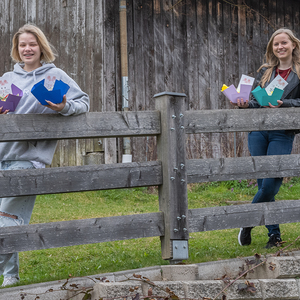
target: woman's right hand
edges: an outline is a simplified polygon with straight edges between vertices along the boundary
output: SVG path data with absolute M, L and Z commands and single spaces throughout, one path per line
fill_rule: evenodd
M 248 108 L 249 106 L 248 100 L 245 100 L 244 102 L 243 98 L 240 99 L 239 97 L 237 100 L 237 103 L 234 103 L 230 101 L 231 104 L 235 106 L 237 106 L 241 108 Z
M 2 112 L 2 108 L 4 107 L 0 107 L 0 114 L 7 114 L 9 110 L 6 110 Z

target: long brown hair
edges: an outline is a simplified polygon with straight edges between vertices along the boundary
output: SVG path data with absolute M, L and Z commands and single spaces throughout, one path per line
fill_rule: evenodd
M 270 80 L 273 71 L 279 64 L 280 63 L 278 58 L 274 55 L 273 50 L 273 41 L 275 37 L 279 34 L 283 33 L 287 34 L 289 38 L 291 41 L 295 46 L 292 53 L 292 63 L 293 61 L 292 71 L 296 73 L 299 79 L 300 79 L 300 41 L 294 34 L 290 29 L 284 28 L 280 28 L 273 33 L 268 43 L 265 55 L 265 58 L 266 62 L 258 69 L 258 73 L 262 68 L 266 67 L 267 69 L 263 75 L 261 79 L 261 86 L 264 87 L 265 83 Z

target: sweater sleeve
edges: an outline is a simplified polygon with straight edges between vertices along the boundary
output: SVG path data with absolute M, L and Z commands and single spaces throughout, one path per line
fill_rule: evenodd
M 83 113 L 88 112 L 90 107 L 90 101 L 89 97 L 86 93 L 82 91 L 75 81 L 69 77 L 69 81 L 67 82 L 70 87 L 66 95 L 67 99 L 66 105 L 65 106 L 62 111 L 58 112 L 64 116 L 77 115 Z
M 296 98 L 294 99 L 282 99 L 283 103 L 281 106 L 282 107 L 300 107 L 300 98 Z

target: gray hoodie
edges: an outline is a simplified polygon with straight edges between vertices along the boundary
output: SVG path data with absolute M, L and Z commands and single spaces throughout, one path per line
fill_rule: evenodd
M 89 98 L 87 94 L 83 92 L 74 80 L 69 77 L 66 73 L 51 63 L 44 63 L 42 66 L 30 72 L 28 72 L 23 69 L 21 64 L 15 64 L 13 72 L 8 72 L 3 75 L 3 78 L 7 79 L 23 91 L 23 95 L 15 111 L 10 114 L 42 114 L 57 113 L 57 112 L 40 104 L 31 92 L 32 87 L 38 82 L 46 78 L 47 75 L 55 76 L 59 80 L 61 80 L 70 86 L 70 88 L 66 94 L 67 102 L 63 110 L 59 113 L 62 115 L 67 116 L 80 114 L 89 111 Z M 39 141 L 28 141 L 6 142 L 0 143 L 0 161 L 15 160 L 19 160 L 34 161 L 50 165 L 56 148 L 57 141 L 51 140 Z

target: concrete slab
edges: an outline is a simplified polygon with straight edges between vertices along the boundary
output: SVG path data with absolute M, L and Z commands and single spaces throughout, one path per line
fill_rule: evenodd
M 248 258 L 240 258 L 200 264 L 184 265 L 157 266 L 146 268 L 104 274 L 100 274 L 87 277 L 70 279 L 69 284 L 75 284 L 79 286 L 89 288 L 96 287 L 99 294 L 104 292 L 103 288 L 104 284 L 99 282 L 96 278 L 107 278 L 111 287 L 116 282 L 122 288 L 135 286 L 139 286 L 139 291 L 146 296 L 151 287 L 153 293 L 160 291 L 165 293 L 164 289 L 167 287 L 177 293 L 181 296 L 191 298 L 210 297 L 217 294 L 223 289 L 224 283 L 220 280 L 214 280 L 222 277 L 225 274 L 232 279 L 235 278 L 240 271 L 246 259 L 253 259 L 253 256 Z M 235 284 L 228 290 L 227 299 L 257 299 L 261 293 L 261 299 L 271 300 L 272 299 L 300 299 L 300 287 L 299 280 L 282 278 L 296 278 L 300 276 L 300 251 L 289 256 L 275 257 L 269 257 L 267 263 L 264 267 L 260 267 L 252 274 L 248 274 L 246 279 L 254 283 L 258 291 L 255 295 L 244 295 L 244 298 L 240 293 L 236 293 L 237 289 Z M 66 299 L 68 295 L 67 291 L 60 289 L 65 281 L 55 281 L 11 288 L 0 289 L 0 300 L 17 299 L 21 299 L 20 293 L 26 294 L 25 300 L 34 300 L 38 294 L 41 300 L 49 300 Z M 152 287 L 148 284 L 137 281 L 123 281 L 131 278 L 134 273 L 155 282 L 156 287 Z M 269 269 L 270 265 L 274 267 L 274 272 Z M 47 293 L 51 288 L 53 291 Z
M 226 274 L 228 278 L 236 278 L 244 264 L 245 264 L 245 259 L 247 258 L 237 258 L 235 259 L 230 259 L 226 260 L 203 263 L 201 263 L 197 264 L 198 268 L 198 279 L 201 280 L 213 280 L 222 278 L 222 276 Z
M 190 299 L 201 299 L 205 297 L 206 298 L 212 298 L 214 297 L 221 292 L 224 287 L 224 286 L 223 282 L 214 280 L 208 280 L 202 281 L 204 280 L 200 280 L 198 281 L 189 281 L 185 282 L 184 288 L 186 297 Z M 221 299 L 221 296 L 217 298 L 217 299 Z
M 179 281 L 156 281 L 158 282 L 154 282 L 155 286 L 152 285 L 147 283 L 142 283 L 143 292 L 144 296 L 149 296 L 148 292 L 151 288 L 153 297 L 158 298 L 163 298 L 174 295 L 178 296 L 180 298 L 185 298 L 185 294 L 183 286 L 183 282 Z
M 161 266 L 152 266 L 154 267 L 150 267 L 139 269 L 131 270 L 121 271 L 114 273 L 114 280 L 115 282 L 119 282 L 125 280 L 129 278 L 132 278 L 133 274 L 137 274 L 147 278 L 151 280 L 152 281 L 158 281 L 162 280 L 162 273 Z
M 133 282 L 122 282 L 106 283 L 102 283 L 100 282 L 96 284 L 95 283 L 94 290 L 91 294 L 92 295 L 91 299 L 99 299 L 103 298 L 103 300 L 108 299 L 114 298 L 125 299 L 129 299 L 131 300 L 134 296 L 138 294 L 142 295 L 142 291 L 141 284 L 137 284 Z M 80 299 L 80 297 L 76 298 L 72 298 L 72 300 L 82 300 L 82 295 Z
M 295 299 L 299 299 L 299 294 L 298 285 L 295 279 L 259 279 L 260 282 L 264 300 L 278 300 L 278 299 L 282 300 L 286 299 L 290 300 Z
M 0 300 L 21 299 L 21 293 L 26 295 L 24 300 L 35 300 L 38 294 L 40 300 L 51 300 L 66 299 L 67 295 L 67 290 L 62 290 L 62 287 L 66 280 L 61 280 L 59 281 L 55 281 L 15 287 L 0 289 Z M 89 288 L 93 287 L 98 280 L 95 278 L 102 277 L 100 278 L 106 277 L 109 281 L 114 281 L 114 273 L 104 273 L 106 274 L 88 276 L 88 277 L 73 278 L 69 279 L 68 284 L 65 286 L 69 289 L 71 289 L 70 285 L 75 283 L 79 287 L 84 287 Z
M 187 281 L 192 280 L 197 280 L 199 279 L 198 272 L 198 266 L 195 264 L 192 264 L 188 265 L 167 265 L 161 266 L 163 280 L 174 281 L 178 281 L 183 280 Z

